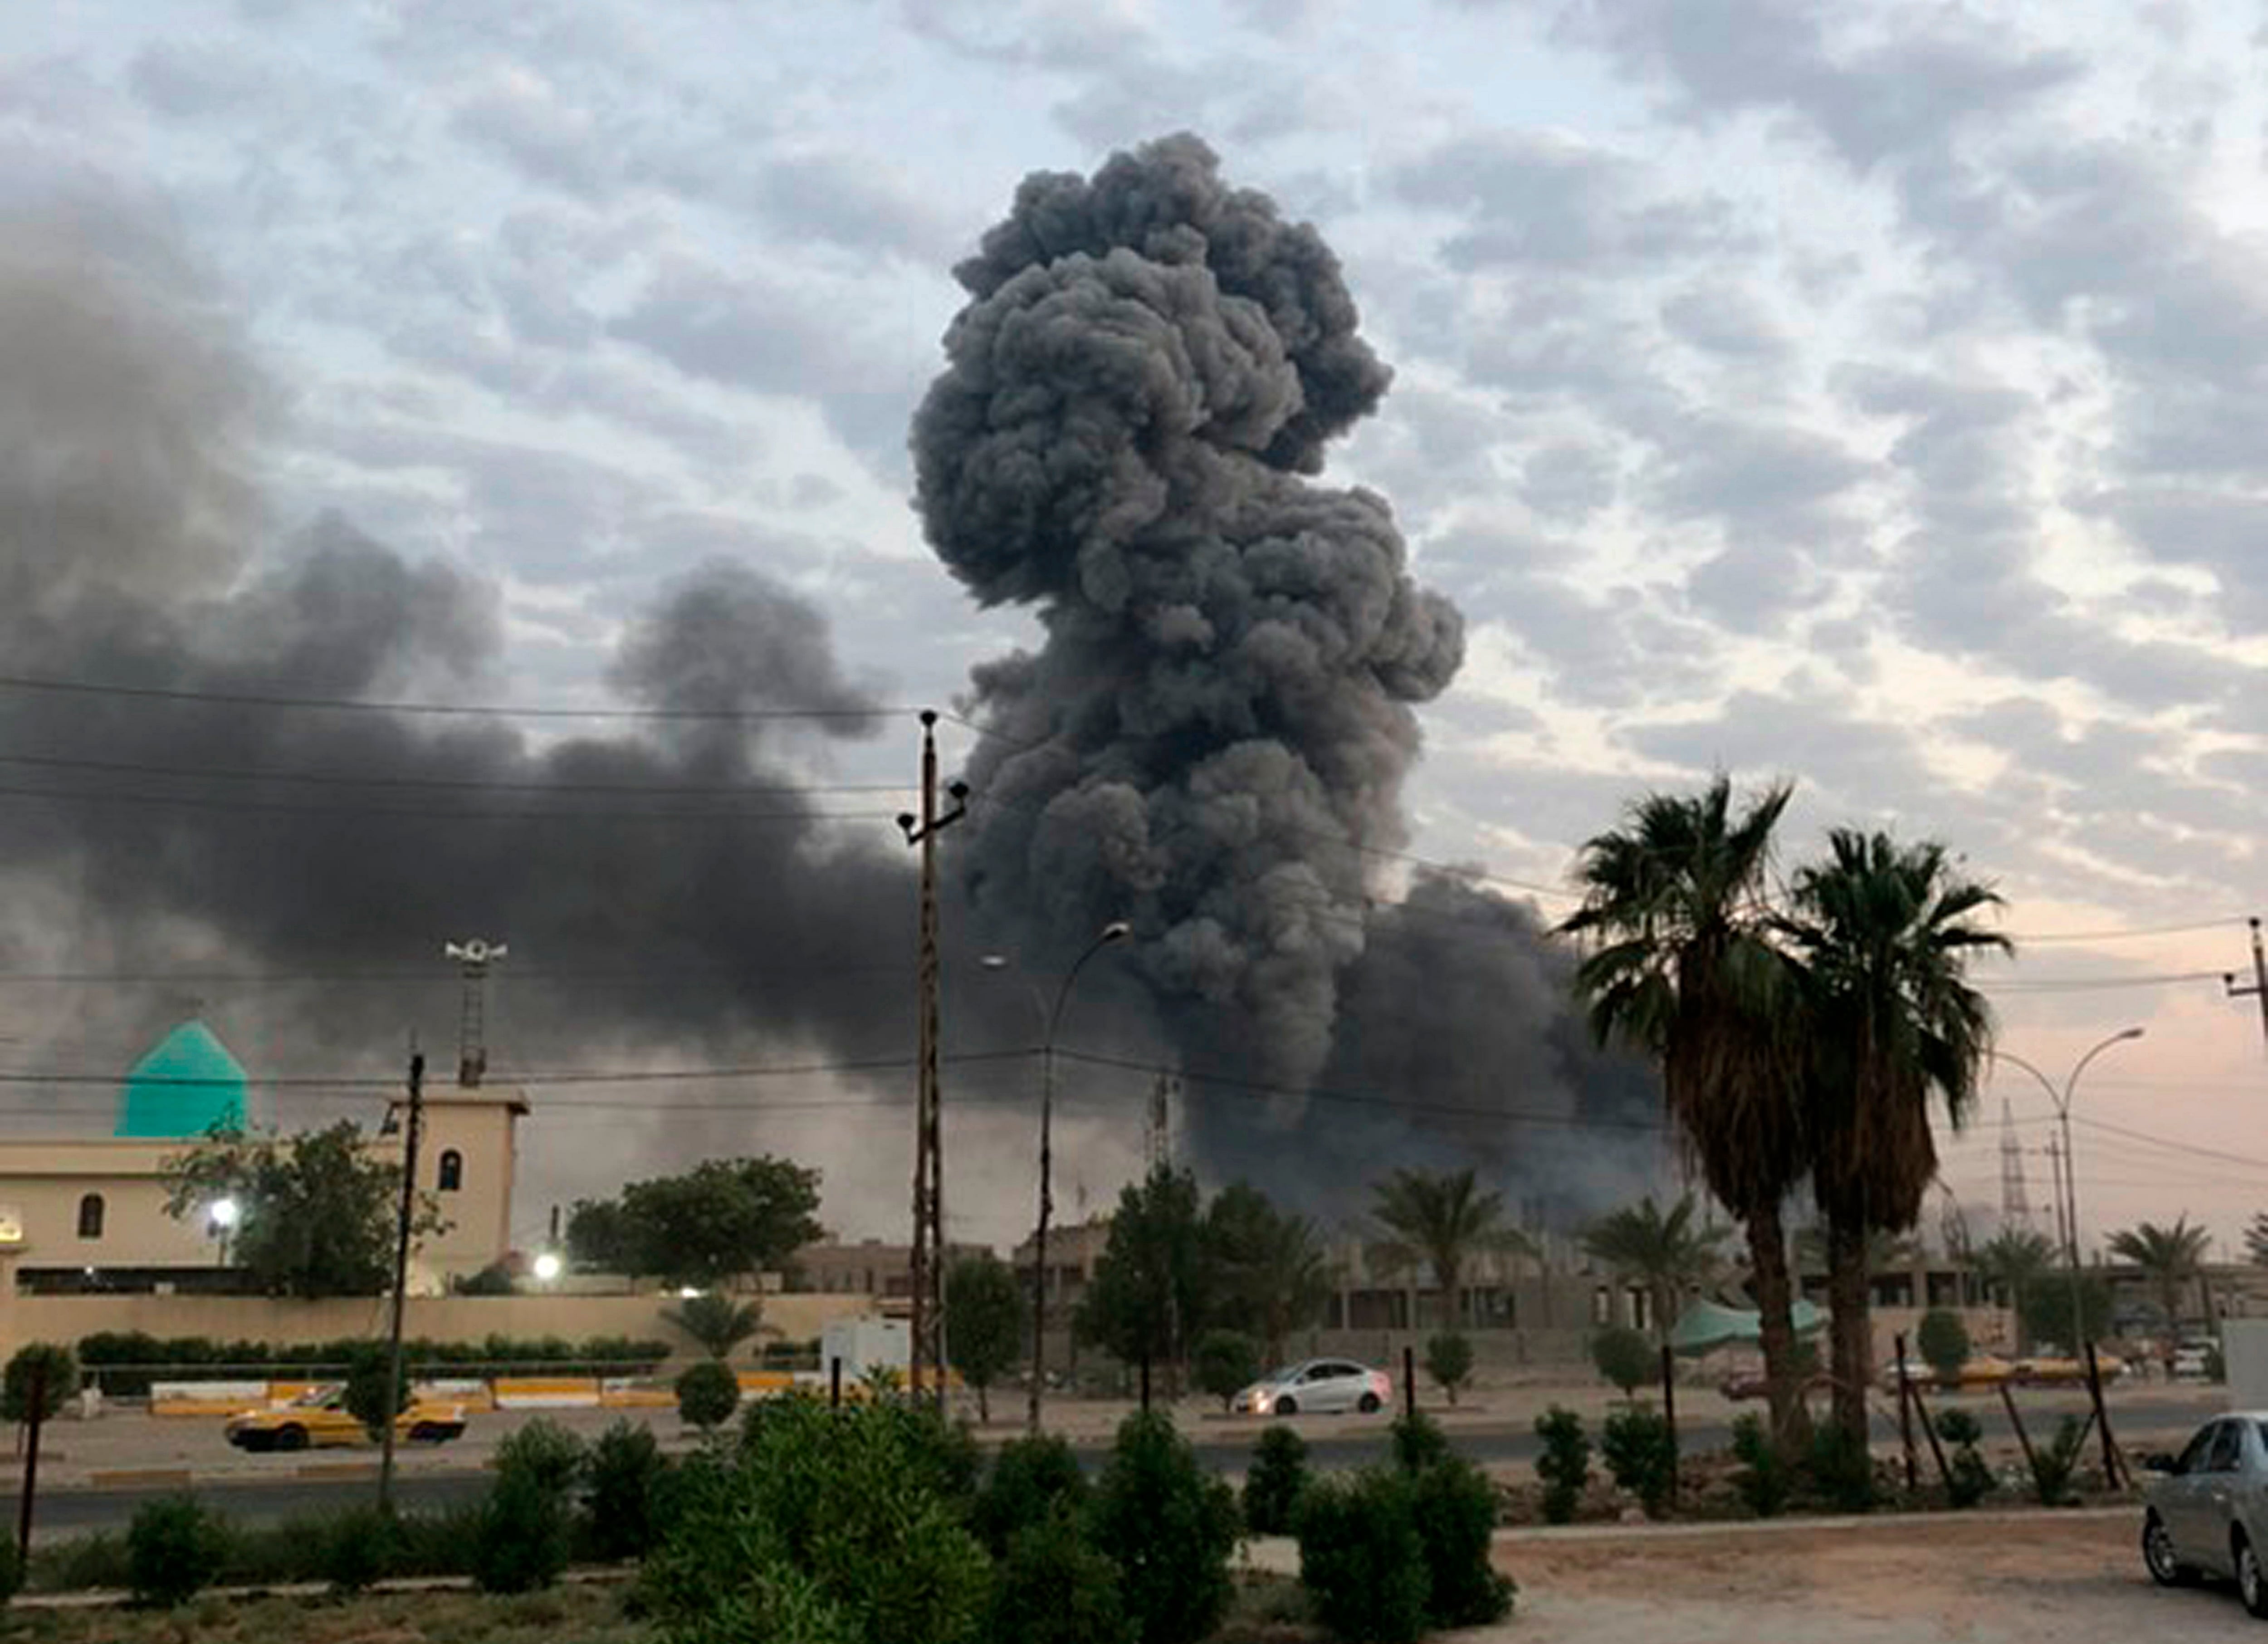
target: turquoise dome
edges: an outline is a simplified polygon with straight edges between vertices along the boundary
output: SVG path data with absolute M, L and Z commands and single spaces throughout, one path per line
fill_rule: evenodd
M 215 1129 L 242 1130 L 246 1122 L 247 1076 L 242 1067 L 202 1021 L 192 1021 L 175 1028 L 134 1066 L 123 1085 L 115 1136 L 122 1139 L 183 1139 L 201 1137 Z

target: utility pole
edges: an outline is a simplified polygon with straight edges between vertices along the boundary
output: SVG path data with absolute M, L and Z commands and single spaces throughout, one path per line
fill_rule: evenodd
M 422 1127 L 424 1058 L 414 1049 L 409 1064 L 408 1107 L 389 1331 L 388 1371 L 381 1406 L 385 1418 L 382 1430 L 379 1504 L 380 1513 L 391 1512 L 399 1397 L 403 1372 L 403 1336 L 407 1273 L 416 1201 L 417 1158 Z
M 2249 986 L 2238 984 L 2235 973 L 2224 973 L 2224 983 L 2230 998 L 2252 997 L 2258 1005 L 2264 1042 L 2268 1040 L 2268 951 L 2264 951 L 2263 920 L 2256 915 L 2250 921 L 2253 981 Z
M 913 1192 L 909 1392 L 917 1402 L 924 1396 L 925 1371 L 934 1371 L 939 1405 L 945 1401 L 943 1272 L 945 1265 L 941 1184 L 941 1133 L 939 1067 L 940 966 L 936 874 L 935 834 L 966 815 L 967 784 L 956 780 L 948 785 L 953 809 L 940 813 L 938 804 L 938 765 L 934 731 L 938 713 L 925 709 L 919 714 L 923 730 L 919 815 L 902 814 L 897 819 L 909 844 L 919 847 L 919 925 L 917 1138 Z

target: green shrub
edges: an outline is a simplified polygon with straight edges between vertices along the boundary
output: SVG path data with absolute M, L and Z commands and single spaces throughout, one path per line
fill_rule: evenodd
M 391 1389 L 391 1411 L 396 1414 L 408 1407 L 410 1389 L 406 1370 L 395 1376 L 389 1345 L 380 1343 L 358 1344 L 350 1358 L 343 1388 L 343 1398 L 346 1407 L 374 1438 L 381 1434 L 388 1417 L 388 1396 Z
M 130 1561 L 123 1535 L 99 1531 L 35 1546 L 24 1576 L 26 1588 L 33 1592 L 96 1591 L 125 1591 L 131 1587 Z
M 1439 1425 L 1422 1413 L 1413 1412 L 1395 1419 L 1390 1427 L 1391 1446 L 1395 1465 L 1406 1472 L 1414 1472 L 1448 1458 L 1451 1453 L 1447 1441 Z
M 338 1515 L 309 1539 L 320 1553 L 321 1576 L 335 1592 L 343 1595 L 357 1594 L 398 1573 L 397 1544 L 401 1538 L 400 1524 L 391 1514 L 366 1506 Z
M 1415 1485 L 1410 1475 L 1395 1470 L 1367 1469 L 1350 1481 L 1318 1478 L 1302 1496 L 1293 1524 L 1300 1552 L 1300 1579 L 1322 1624 L 1351 1644 L 1412 1644 L 1426 1626 L 1430 1574 L 1414 1507 Z
M 536 1419 L 509 1436 L 497 1449 L 496 1477 L 474 1526 L 470 1563 L 475 1583 L 483 1591 L 494 1594 L 526 1593 L 552 1585 L 571 1557 L 574 1524 L 572 1491 L 583 1467 L 584 1447 L 575 1435 L 549 1420 Z
M 1649 1406 L 1635 1405 L 1611 1412 L 1603 1422 L 1600 1451 L 1616 1485 L 1636 1495 L 1648 1518 L 1660 1518 L 1665 1515 L 1675 1475 L 1675 1444 L 1668 1419 Z
M 1192 1644 L 1217 1627 L 1233 1594 L 1228 1567 L 1237 1537 L 1237 1508 L 1227 1485 L 1203 1472 L 1190 1447 L 1161 1413 L 1137 1413 L 1123 1422 L 1096 1490 L 1091 1519 L 1095 1541 L 1116 1559 L 1122 1571 L 1122 1598 L 1144 1644 Z
M 1245 1528 L 1253 1535 L 1275 1536 L 1290 1533 L 1299 1497 L 1307 1480 L 1306 1441 L 1289 1427 L 1271 1426 L 1261 1433 L 1243 1487 L 1242 1502 Z
M 1793 1480 L 1786 1460 L 1773 1442 L 1761 1417 L 1750 1412 L 1737 1419 L 1733 1427 L 1732 1449 L 1742 1470 L 1735 1478 L 1735 1486 L 1746 1506 L 1760 1518 L 1776 1517 L 1786 1509 L 1793 1492 Z
M 1543 1484 L 1543 1509 L 1546 1522 L 1560 1525 L 1571 1522 L 1589 1480 L 1591 1445 L 1579 1415 L 1556 1404 L 1535 1419 L 1535 1429 L 1544 1447 L 1535 1465 Z
M 1456 1402 L 1459 1390 L 1469 1382 L 1476 1360 L 1470 1340 L 1459 1331 L 1450 1331 L 1435 1334 L 1427 1340 L 1424 1362 L 1427 1373 L 1446 1392 L 1453 1406 Z
M 2071 1485 L 2085 1437 L 2085 1428 L 2079 1418 L 2066 1414 L 2052 1441 L 2033 1447 L 2031 1466 L 2036 1495 L 2043 1506 L 2067 1505 L 2073 1498 Z
M 643 1558 L 658 1539 L 668 1465 L 651 1429 L 625 1420 L 617 1420 L 599 1438 L 587 1455 L 582 1480 L 583 1540 L 587 1555 L 597 1561 L 611 1563 Z
M 1430 1625 L 1446 1629 L 1479 1626 L 1500 1620 L 1511 1609 L 1514 1585 L 1493 1568 L 1490 1553 L 1498 1515 L 1496 1491 L 1485 1475 L 1471 1463 L 1452 1456 L 1428 1466 L 1411 1478 L 1411 1505 L 1428 1575 L 1425 1615 Z
M 1139 1634 L 1125 1611 L 1120 1590 L 1121 1573 L 1111 1558 L 1086 1541 L 1078 1515 L 1060 1508 L 1017 1530 L 997 1572 L 988 1635 L 994 1644 L 1138 1644 Z
M 1916 1345 L 1923 1361 L 1929 1365 L 1941 1385 L 1958 1386 L 1962 1368 L 1971 1354 L 1970 1336 L 1959 1315 L 1947 1309 L 1933 1309 L 1925 1313 L 1917 1329 Z
M 1955 1509 L 1974 1506 L 1994 1489 L 1998 1482 L 1977 1447 L 1984 1434 L 1981 1424 L 1971 1412 L 1955 1408 L 1940 1412 L 1934 1423 L 1939 1438 L 1955 1448 L 1947 1460 L 1948 1501 Z
M 996 1556 L 1005 1555 L 1017 1533 L 1043 1522 L 1060 1511 L 1082 1511 L 1089 1499 L 1089 1487 L 1071 1444 L 1062 1436 L 1051 1434 L 1012 1441 L 1003 1445 L 995 1456 L 989 1477 L 971 1508 L 970 1528 Z
M 691 1365 L 678 1375 L 674 1388 L 681 1419 L 708 1433 L 730 1419 L 740 1402 L 740 1390 L 736 1373 L 720 1360 L 704 1359 Z
M 1815 1431 L 1808 1459 L 1808 1471 L 1813 1489 L 1826 1504 L 1838 1512 L 1857 1513 L 1870 1511 L 1874 1504 L 1874 1479 L 1872 1454 L 1867 1442 L 1830 1424 Z
M 1625 1326 L 1609 1326 L 1594 1332 L 1589 1344 L 1592 1360 L 1604 1380 L 1620 1389 L 1626 1398 L 1633 1395 L 1638 1387 L 1650 1384 L 1659 1372 L 1659 1355 L 1653 1343 L 1643 1333 Z
M 457 1294 L 471 1297 L 494 1297 L 515 1295 L 519 1291 L 519 1284 L 509 1264 L 499 1261 L 458 1280 L 454 1287 Z
M 225 1525 L 189 1494 L 182 1493 L 146 1502 L 134 1514 L 127 1535 L 127 1573 L 129 1589 L 138 1604 L 173 1608 L 186 1602 L 217 1579 L 231 1550 Z
M 25 1574 L 13 1537 L 0 1536 L 0 1607 L 4 1607 L 22 1588 Z
M 1200 1338 L 1194 1351 L 1194 1377 L 1199 1389 L 1221 1400 L 1226 1410 L 1236 1393 L 1257 1380 L 1262 1371 L 1258 1344 L 1248 1335 L 1233 1330 L 1212 1330 Z
M 983 1548 L 960 1522 L 967 1504 L 944 1493 L 962 1466 L 960 1435 L 930 1412 L 888 1405 L 831 1409 L 809 1397 L 792 1396 L 753 1406 L 738 1447 L 696 1456 L 673 1473 L 667 1529 L 643 1573 L 640 1594 L 673 1644 L 757 1638 L 867 1644 L 976 1644 L 990 1603 L 991 1567 Z
M 79 1389 L 80 1376 L 77 1358 L 68 1346 L 34 1341 L 18 1349 L 8 1360 L 0 1386 L 0 1419 L 20 1424 L 31 1419 L 33 1413 L 33 1389 L 35 1379 L 40 1381 L 40 1419 L 51 1419 Z

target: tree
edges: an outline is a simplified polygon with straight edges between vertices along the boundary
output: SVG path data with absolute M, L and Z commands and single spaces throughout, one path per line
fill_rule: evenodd
M 1988 1000 L 1967 982 L 1967 963 L 1977 951 L 2013 952 L 2012 943 L 1976 919 L 2003 903 L 1988 887 L 1962 876 L 1940 844 L 1900 844 L 1885 832 L 1830 831 L 1826 859 L 1800 869 L 1793 880 L 1793 914 L 1777 922 L 1798 966 L 1809 1044 L 1804 1079 L 1813 1194 L 1827 1224 L 1833 1410 L 1848 1442 L 1863 1444 L 1867 1429 L 1867 1391 L 1873 1372 L 1867 1235 L 1907 1232 L 1917 1224 L 1939 1168 L 1930 1115 L 1933 1101 L 1957 1132 L 1970 1117 L 1991 1043 L 1992 1016 Z
M 1486 1250 L 1531 1253 L 1533 1248 L 1522 1234 L 1504 1224 L 1502 1194 L 1478 1191 L 1473 1169 L 1440 1175 L 1403 1168 L 1373 1186 L 1373 1216 L 1390 1235 L 1380 1250 L 1385 1260 L 1395 1265 L 1426 1264 L 1442 1297 L 1447 1325 L 1469 1323 L 1462 1280 L 1469 1258 Z
M 819 1171 L 769 1156 L 706 1161 L 685 1175 L 630 1183 L 616 1201 L 582 1201 L 574 1207 L 567 1225 L 570 1253 L 580 1265 L 703 1288 L 717 1287 L 745 1274 L 779 1269 L 797 1250 L 818 1238 Z
M 1728 1232 L 1712 1224 L 1694 1225 L 1697 1202 L 1689 1191 L 1664 1213 L 1651 1195 L 1593 1223 L 1581 1238 L 1583 1251 L 1622 1281 L 1642 1285 L 1647 1293 L 1658 1339 L 1668 1341 L 1687 1294 L 1707 1287 L 1724 1264 L 1719 1247 Z
M 2023 1227 L 2006 1227 L 1974 1251 L 1972 1260 L 1976 1272 L 2000 1302 L 2017 1314 L 2020 1344 L 2028 1347 L 2030 1340 L 2026 1304 L 2028 1294 L 2042 1282 L 2054 1267 L 2054 1249 L 2047 1236 Z
M 1586 900 L 1559 928 L 1590 945 L 1577 969 L 1574 988 L 1598 1039 L 1623 1043 L 1653 1057 L 1660 1066 L 1668 1120 L 1712 1195 L 1741 1220 L 1747 1237 L 1777 1444 L 1793 1455 L 1806 1422 L 1800 1383 L 1793 1374 L 1792 1293 L 1781 1209 L 1809 1164 L 1801 1086 L 1803 1035 L 1793 1013 L 1793 980 L 1767 928 L 1762 906 L 1773 832 L 1793 790 L 1775 784 L 1735 816 L 1729 781 L 1720 776 L 1697 797 L 1650 794 L 1630 807 L 1624 828 L 1595 837 L 1583 846 L 1577 873 Z
M 1124 1188 L 1092 1281 L 1081 1299 L 1073 1323 L 1079 1338 L 1125 1361 L 1174 1361 L 1191 1328 L 1208 1316 L 1209 1298 L 1198 1191 L 1193 1175 L 1160 1164 L 1142 1183 Z
M 1924 1314 L 1917 1328 L 1916 1347 L 1923 1361 L 1930 1367 L 1942 1387 L 1955 1388 L 1960 1384 L 1962 1368 L 1970 1356 L 1971 1342 L 1959 1314 L 1946 1309 L 1933 1309 Z
M 173 1220 L 203 1224 L 215 1203 L 231 1199 L 239 1211 L 229 1257 L 264 1294 L 304 1298 L 380 1294 L 391 1282 L 401 1187 L 400 1166 L 372 1156 L 351 1120 L 286 1139 L 222 1132 L 162 1162 L 167 1213 Z M 431 1237 L 447 1227 L 431 1196 L 420 1194 L 414 1210 L 413 1237 Z
M 1198 1389 L 1221 1400 L 1226 1410 L 1240 1390 L 1257 1381 L 1262 1372 L 1259 1346 L 1249 1335 L 1235 1330 L 1214 1329 L 1199 1338 L 1195 1350 L 1194 1377 Z
M 674 1384 L 681 1419 L 708 1433 L 729 1419 L 740 1403 L 740 1392 L 738 1376 L 718 1358 L 698 1360 L 680 1374 Z
M 30 1421 L 34 1409 L 33 1385 L 39 1383 L 38 1414 L 42 1422 L 55 1416 L 80 1388 L 80 1372 L 74 1352 L 69 1345 L 33 1341 L 19 1348 L 7 1361 L 4 1382 L 0 1382 L 0 1419 L 19 1425 Z
M 662 1316 L 718 1360 L 729 1360 L 733 1349 L 758 1334 L 763 1329 L 762 1299 L 741 1302 L 721 1292 L 703 1292 L 685 1299 L 678 1308 L 663 1309 Z
M 1307 1218 L 1278 1211 L 1261 1191 L 1240 1181 L 1222 1189 L 1207 1209 L 1204 1231 L 1205 1256 L 1211 1269 L 1218 1323 L 1256 1335 L 1271 1363 L 1282 1360 L 1286 1338 L 1320 1320 L 1332 1294 L 1333 1277 L 1321 1239 Z
M 2082 1341 L 2101 1339 L 2110 1332 L 2113 1301 L 2109 1284 L 2096 1274 L 2082 1274 L 2077 1285 L 2079 1323 L 2073 1323 L 2073 1287 L 2067 1272 L 2044 1278 L 2024 1291 L 2018 1310 L 2020 1331 L 2029 1342 L 2055 1342 L 2074 1354 Z
M 1603 1378 L 1621 1389 L 1625 1397 L 1631 1397 L 1638 1387 L 1650 1383 L 1659 1371 L 1658 1350 L 1640 1332 L 1624 1325 L 1609 1325 L 1598 1330 L 1591 1338 L 1590 1348 L 1594 1364 Z
M 1470 1339 L 1461 1332 L 1451 1331 L 1432 1334 L 1426 1345 L 1425 1359 L 1425 1371 L 1445 1391 L 1453 1407 L 1457 1402 L 1459 1390 L 1471 1380 L 1475 1357 Z
M 396 1416 L 409 1406 L 410 1385 L 406 1369 L 396 1372 L 388 1344 L 373 1341 L 357 1345 L 350 1354 L 342 1396 L 347 1409 L 375 1441 L 382 1435 L 388 1418 L 387 1395 L 389 1378 L 392 1383 L 392 1412 Z
M 980 1419 L 989 1423 L 989 1389 L 1020 1361 L 1028 1323 L 1023 1286 L 1007 1265 L 989 1253 L 955 1262 L 946 1272 L 945 1305 L 946 1348 L 950 1364 L 978 1394 Z
M 2169 1365 L 2178 1341 L 2184 1288 L 2201 1276 L 2211 1235 L 2205 1227 L 2188 1225 L 2185 1214 L 2167 1228 L 2146 1221 L 2111 1235 L 2106 1246 L 2112 1256 L 2134 1264 L 2154 1286 L 2166 1323 L 2163 1354 Z

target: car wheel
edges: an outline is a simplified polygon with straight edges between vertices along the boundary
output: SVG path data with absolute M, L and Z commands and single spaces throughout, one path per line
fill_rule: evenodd
M 1279 1417 L 1290 1416 L 1298 1413 L 1298 1407 L 1297 1400 L 1288 1395 L 1278 1398 L 1273 1406 L 1273 1414 Z
M 2197 1581 L 2198 1571 L 2182 1563 L 2176 1555 L 2169 1530 L 2155 1509 L 2146 1512 L 2142 1532 L 2141 1545 L 2146 1566 L 2154 1581 L 2161 1586 L 2186 1586 Z
M 284 1451 L 301 1451 L 307 1448 L 309 1440 L 306 1429 L 297 1426 L 287 1426 L 276 1431 L 273 1436 L 274 1449 Z
M 2264 1572 L 2259 1558 L 2247 1537 L 2239 1530 L 2235 1537 L 2235 1567 L 2239 1594 L 2250 1613 L 2257 1618 L 2268 1618 L 2268 1572 Z
M 1360 1412 L 1366 1414 L 1376 1413 L 1381 1407 L 1381 1401 L 1375 1393 L 1366 1392 L 1360 1397 L 1357 1406 Z

